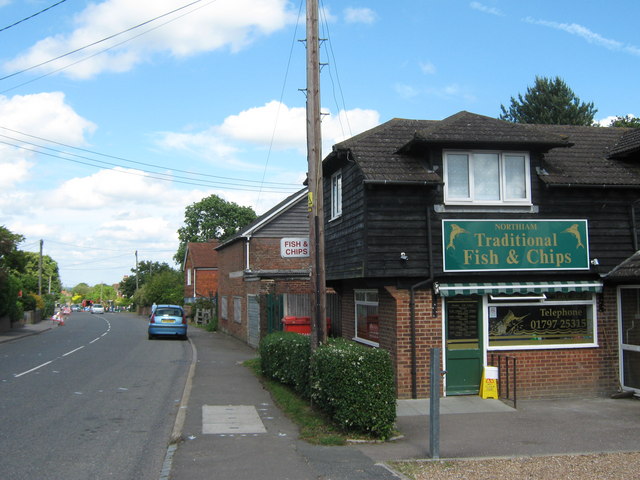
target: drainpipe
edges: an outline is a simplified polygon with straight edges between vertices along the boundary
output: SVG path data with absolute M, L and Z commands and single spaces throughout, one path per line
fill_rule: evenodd
M 431 237 L 432 237 L 431 226 L 431 212 L 429 206 L 426 211 L 427 242 L 429 265 L 429 277 L 415 284 L 410 287 L 410 324 L 411 346 L 411 370 L 412 392 L 412 398 L 417 399 L 417 363 L 416 330 L 415 295 L 415 290 L 423 286 L 433 282 L 434 275 L 433 270 L 433 255 Z
M 245 271 L 250 271 L 250 245 L 251 235 L 247 235 L 245 244 L 246 246 L 246 258 L 245 263 L 246 263 L 245 267 Z

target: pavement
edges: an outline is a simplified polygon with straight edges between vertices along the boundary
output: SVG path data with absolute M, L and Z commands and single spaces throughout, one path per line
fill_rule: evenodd
M 311 445 L 298 439 L 297 428 L 273 403 L 269 394 L 243 362 L 256 356 L 256 352 L 242 342 L 221 333 L 190 327 L 189 334 L 194 353 L 182 401 L 178 405 L 173 437 L 180 440 L 168 448 L 161 480 L 194 480 L 214 478 L 294 480 L 319 479 L 334 480 L 395 479 L 403 477 L 394 472 L 389 462 L 407 460 L 430 460 L 429 400 L 398 400 L 396 425 L 400 435 L 397 440 L 381 443 L 359 443 L 338 447 Z M 635 398 L 583 398 L 536 400 L 518 399 L 517 410 L 499 400 L 471 396 L 457 397 L 440 398 L 439 459 L 456 459 L 640 451 L 640 402 Z M 1 342 L 59 327 L 49 321 L 33 326 L 25 326 L 20 331 L 0 334 Z
M 0 343 L 8 342 L 27 336 L 38 334 L 53 328 L 58 328 L 58 323 L 51 320 L 44 320 L 36 324 L 27 324 L 21 327 L 8 330 L 4 332 L 0 332 Z

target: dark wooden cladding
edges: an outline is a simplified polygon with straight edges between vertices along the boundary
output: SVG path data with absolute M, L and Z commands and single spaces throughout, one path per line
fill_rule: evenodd
M 586 273 L 595 274 L 606 273 L 635 253 L 640 226 L 640 202 L 636 209 L 636 233 L 632 216 L 632 205 L 640 199 L 640 162 L 630 162 L 629 158 L 639 156 L 632 141 L 627 141 L 622 153 L 629 152 L 623 161 L 607 156 L 607 150 L 613 148 L 620 139 L 629 139 L 630 129 L 619 129 L 541 125 L 521 127 L 506 126 L 492 119 L 464 112 L 441 122 L 396 119 L 337 145 L 327 162 L 325 172 L 325 207 L 330 208 L 330 175 L 339 169 L 342 173 L 342 216 L 335 219 L 325 218 L 326 263 L 328 281 L 355 279 L 421 279 L 429 275 L 429 245 L 433 261 L 433 273 L 442 278 L 443 254 L 441 232 L 443 219 L 550 220 L 586 219 L 588 223 L 590 259 L 598 258 L 599 266 Z M 531 208 L 491 207 L 487 206 L 462 208 L 444 204 L 442 181 L 442 149 L 455 148 L 503 150 L 507 147 L 530 152 Z M 494 139 L 497 143 L 464 144 L 464 134 L 469 125 L 475 125 L 480 130 L 468 133 L 480 138 Z M 555 276 L 563 273 L 551 270 L 522 274 L 534 277 Z M 430 214 L 432 238 L 427 238 L 427 218 Z M 524 134 L 523 143 L 519 146 L 514 134 Z M 500 143 L 503 135 L 508 135 L 509 143 Z M 471 282 L 477 274 L 471 272 L 468 276 Z M 400 258 L 403 252 L 408 260 Z

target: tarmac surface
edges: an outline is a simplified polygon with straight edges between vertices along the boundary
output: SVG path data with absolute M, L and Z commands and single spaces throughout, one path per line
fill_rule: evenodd
M 168 448 L 161 480 L 194 480 L 214 478 L 299 480 L 314 479 L 346 480 L 403 478 L 389 467 L 387 462 L 412 459 L 430 459 L 428 400 L 400 400 L 397 409 L 397 428 L 402 435 L 399 439 L 383 443 L 350 445 L 342 447 L 326 447 L 307 444 L 297 438 L 297 428 L 273 403 L 269 394 L 243 362 L 256 356 L 255 350 L 227 335 L 190 327 L 189 336 L 193 349 L 193 359 L 182 402 L 178 407 L 173 436 L 177 441 Z M 440 398 L 439 458 L 476 458 L 640 451 L 640 401 L 634 398 L 583 398 L 543 400 L 519 400 L 515 409 L 498 400 L 470 396 Z M 43 322 L 0 334 L 0 343 L 59 327 L 51 321 Z

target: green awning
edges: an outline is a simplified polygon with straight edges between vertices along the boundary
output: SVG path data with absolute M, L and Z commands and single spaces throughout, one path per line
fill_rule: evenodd
M 457 295 L 465 295 L 504 294 L 526 294 L 531 293 L 540 294 L 544 293 L 571 292 L 587 292 L 598 293 L 602 291 L 603 282 L 595 281 L 561 281 L 556 282 L 508 282 L 486 283 L 435 283 L 434 288 L 437 294 L 446 297 Z

